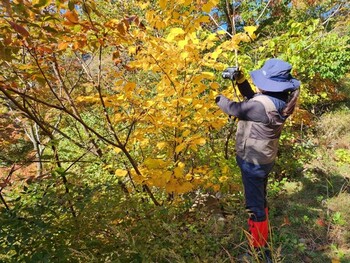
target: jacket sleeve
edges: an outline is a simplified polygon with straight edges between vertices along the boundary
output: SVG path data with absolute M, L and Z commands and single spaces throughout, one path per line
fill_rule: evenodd
M 250 100 L 241 102 L 235 102 L 230 100 L 226 97 L 222 95 L 216 96 L 216 102 L 222 111 L 231 116 L 234 116 L 241 120 L 253 121 L 257 122 L 268 123 L 269 120 L 264 107 L 262 103 L 258 101 L 254 101 Z
M 248 99 L 254 98 L 252 97 L 256 94 L 255 93 L 252 89 L 250 83 L 246 80 L 245 79 L 242 83 L 238 83 L 237 82 L 238 88 L 242 96 Z

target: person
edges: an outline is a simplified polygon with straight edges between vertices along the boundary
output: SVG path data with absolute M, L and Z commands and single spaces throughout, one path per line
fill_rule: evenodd
M 255 251 L 264 250 L 267 258 L 270 257 L 267 245 L 269 231 L 268 226 L 267 187 L 268 176 L 272 169 L 276 158 L 279 138 L 284 124 L 286 120 L 294 111 L 299 94 L 300 81 L 291 76 L 292 67 L 289 63 L 277 58 L 273 58 L 267 60 L 261 69 L 250 72 L 251 80 L 260 92 L 255 93 L 246 79 L 243 73 L 237 68 L 230 68 L 223 73 L 232 73 L 232 80 L 236 81 L 239 91 L 246 99 L 241 102 L 235 102 L 222 95 L 217 96 L 215 100 L 217 104 L 223 112 L 238 119 L 236 135 L 236 160 L 241 172 L 244 191 L 245 203 L 248 214 L 249 244 Z M 270 258 L 266 261 L 272 262 Z

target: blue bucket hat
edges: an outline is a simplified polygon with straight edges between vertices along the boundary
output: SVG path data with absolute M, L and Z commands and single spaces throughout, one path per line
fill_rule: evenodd
M 292 68 L 290 64 L 280 59 L 273 58 L 266 61 L 261 69 L 250 72 L 250 75 L 254 84 L 260 89 L 264 91 L 273 92 L 277 92 L 292 91 L 298 89 L 300 85 L 300 81 L 292 77 L 290 73 Z

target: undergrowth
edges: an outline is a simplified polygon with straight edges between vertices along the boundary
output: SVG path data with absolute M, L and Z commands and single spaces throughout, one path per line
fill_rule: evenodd
M 143 194 L 128 196 L 122 194 L 115 177 L 97 166 L 90 172 L 99 171 L 96 178 L 76 172 L 68 175 L 71 183 L 72 196 L 68 196 L 57 184 L 59 177 L 17 185 L 17 191 L 4 192 L 12 211 L 1 206 L 0 221 L 0 262 L 235 262 L 240 254 L 247 252 L 246 229 L 247 225 L 241 188 L 219 194 L 201 191 L 185 196 L 181 202 L 156 207 Z M 350 205 L 349 186 L 350 116 L 350 109 L 345 107 L 337 111 L 323 115 L 318 122 L 314 137 L 308 137 L 308 141 L 298 140 L 288 153 L 281 153 L 269 183 L 270 226 L 271 230 L 269 244 L 273 257 L 273 262 L 293 263 L 298 262 L 350 262 Z M 66 201 L 68 197 L 74 199 L 77 217 L 73 217 Z M 296 155 L 300 160 L 290 160 Z

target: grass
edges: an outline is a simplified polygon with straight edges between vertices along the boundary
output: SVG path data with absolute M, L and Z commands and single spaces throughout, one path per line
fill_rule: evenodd
M 282 248 L 283 262 L 287 263 L 300 262 L 350 262 L 350 191 L 349 177 L 350 163 L 347 158 L 350 147 L 350 109 L 343 109 L 338 111 L 324 115 L 318 122 L 315 142 L 317 143 L 314 154 L 315 158 L 306 163 L 298 176 L 294 177 L 292 181 L 288 181 L 283 184 L 279 195 L 270 201 L 271 208 L 271 221 L 274 237 L 273 246 Z M 337 152 L 343 153 L 342 158 L 337 157 Z

